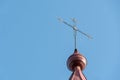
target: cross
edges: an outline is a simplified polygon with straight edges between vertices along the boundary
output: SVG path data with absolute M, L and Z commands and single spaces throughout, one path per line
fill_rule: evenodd
M 74 25 L 72 25 L 68 23 L 61 18 L 58 18 L 59 21 L 65 24 L 73 29 L 74 33 L 74 40 L 75 50 L 76 48 L 76 40 L 77 32 L 79 32 L 84 35 L 90 39 L 91 39 L 93 38 L 89 35 L 83 32 L 77 28 L 76 23 L 76 19 L 74 17 L 72 20 L 74 23 Z

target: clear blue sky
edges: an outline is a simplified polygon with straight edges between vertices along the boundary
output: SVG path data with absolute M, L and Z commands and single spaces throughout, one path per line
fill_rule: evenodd
M 84 71 L 84 73 L 88 80 L 120 80 L 120 23 L 120 0 L 0 0 L 0 80 L 66 80 L 70 77 L 71 73 L 66 66 L 66 61 L 68 57 L 72 54 L 74 49 L 73 41 L 73 33 L 72 29 L 61 23 L 57 19 L 57 17 L 61 17 L 68 22 L 72 24 L 69 18 L 77 18 L 78 22 L 78 28 L 87 33 L 88 33 L 94 37 L 94 39 L 90 40 L 78 33 L 77 42 L 77 47 L 79 51 L 87 58 L 88 64 Z

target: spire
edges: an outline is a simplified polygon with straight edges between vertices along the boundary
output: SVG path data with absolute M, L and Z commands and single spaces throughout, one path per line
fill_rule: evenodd
M 82 72 L 86 66 L 87 61 L 85 57 L 78 52 L 77 49 L 75 49 L 73 54 L 68 58 L 67 62 L 67 66 L 70 71 L 72 71 L 72 75 L 70 76 L 69 80 L 87 80 L 83 73 Z

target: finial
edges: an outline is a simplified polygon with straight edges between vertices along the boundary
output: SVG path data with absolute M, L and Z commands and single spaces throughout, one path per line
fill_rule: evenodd
M 76 42 L 77 32 L 78 32 L 82 34 L 90 39 L 92 39 L 92 37 L 78 29 L 76 25 L 76 20 L 74 17 L 72 20 L 74 24 L 75 25 L 72 25 L 63 20 L 64 19 L 58 18 L 59 21 L 72 28 L 74 32 L 74 43 L 75 47 L 74 52 L 68 59 L 67 62 L 67 66 L 69 70 L 73 72 L 69 80 L 87 80 L 83 73 L 82 72 L 86 66 L 87 62 L 86 58 L 81 54 L 78 52 L 76 44 L 77 40 Z

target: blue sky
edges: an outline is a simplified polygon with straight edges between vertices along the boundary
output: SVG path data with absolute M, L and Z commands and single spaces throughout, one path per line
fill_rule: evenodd
M 71 73 L 67 68 L 66 63 L 67 58 L 73 53 L 74 49 L 74 42 L 73 33 L 72 29 L 61 23 L 57 19 L 57 17 L 61 17 L 72 25 L 70 18 L 76 18 L 78 21 L 78 28 L 83 31 L 92 35 L 94 39 L 90 40 L 81 34 L 77 34 L 77 47 L 80 53 L 86 57 L 88 61 L 87 67 L 85 68 L 84 73 L 88 80 L 120 80 L 120 73 L 119 69 L 120 65 L 120 37 L 120 1 L 118 0 L 0 0 L 0 80 L 66 80 L 70 77 Z

